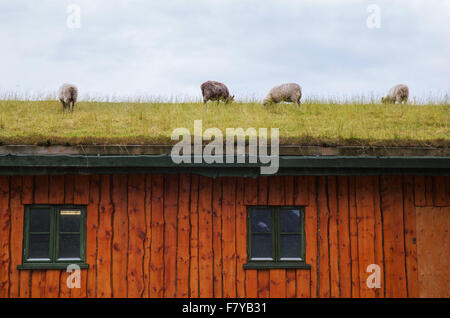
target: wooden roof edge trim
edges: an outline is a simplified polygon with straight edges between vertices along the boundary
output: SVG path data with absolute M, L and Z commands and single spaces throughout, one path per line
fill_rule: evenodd
M 159 145 L 75 145 L 71 146 L 55 145 L 48 146 L 28 145 L 4 145 L 0 146 L 0 155 L 93 155 L 122 155 L 126 156 L 133 155 L 155 155 L 170 154 L 173 145 L 163 144 Z M 281 156 L 383 156 L 397 156 L 414 157 L 412 156 L 450 157 L 450 148 L 446 147 L 396 147 L 352 146 L 314 146 L 292 145 L 280 145 L 279 152 Z

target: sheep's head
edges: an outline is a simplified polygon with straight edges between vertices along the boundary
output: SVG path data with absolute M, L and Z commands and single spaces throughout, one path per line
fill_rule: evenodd
M 267 106 L 271 104 L 271 100 L 269 98 L 265 98 L 263 101 L 263 106 Z
M 230 103 L 234 101 L 235 95 L 233 95 L 226 98 L 226 103 Z
M 389 99 L 386 97 L 382 97 L 381 100 L 382 103 L 385 104 L 389 103 Z

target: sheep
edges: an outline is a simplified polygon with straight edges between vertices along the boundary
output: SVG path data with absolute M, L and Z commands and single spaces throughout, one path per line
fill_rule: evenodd
M 409 89 L 407 85 L 402 84 L 398 84 L 390 89 L 387 94 L 386 96 L 381 99 L 382 103 L 393 103 L 395 104 L 396 102 L 401 103 L 407 103 L 409 95 Z
M 203 101 L 205 104 L 208 100 L 217 101 L 223 100 L 226 104 L 233 101 L 235 96 L 230 96 L 228 88 L 222 83 L 214 81 L 208 81 L 201 84 L 201 88 L 203 99 Z
M 275 103 L 276 104 L 283 101 L 288 102 L 297 103 L 300 107 L 302 102 L 300 102 L 302 95 L 301 86 L 295 83 L 287 83 L 277 86 L 273 87 L 269 92 L 266 98 L 264 100 L 262 104 L 267 105 L 271 103 Z
M 77 102 L 78 92 L 78 90 L 76 86 L 71 84 L 63 84 L 59 89 L 58 97 L 63 107 L 63 112 L 67 106 L 70 111 L 71 106 L 72 104 L 72 111 L 73 113 L 75 103 Z

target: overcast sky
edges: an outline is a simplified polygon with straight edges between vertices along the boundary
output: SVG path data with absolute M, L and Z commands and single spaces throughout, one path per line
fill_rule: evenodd
M 14 91 L 30 93 L 55 92 L 62 82 L 76 83 L 83 95 L 90 94 L 126 96 L 201 97 L 200 84 L 207 80 L 217 80 L 225 83 L 238 98 L 262 98 L 272 86 L 285 82 L 297 82 L 302 86 L 304 96 L 378 95 L 398 83 L 409 84 L 412 95 L 421 98 L 431 95 L 450 93 L 450 0 L 188 0 L 94 0 L 79 1 L 49 0 L 0 0 L 0 92 Z M 74 11 L 66 12 L 71 3 L 80 7 L 80 28 L 70 28 L 74 22 Z M 380 10 L 380 28 L 369 28 L 367 23 L 376 23 L 377 12 L 367 7 L 375 3 Z

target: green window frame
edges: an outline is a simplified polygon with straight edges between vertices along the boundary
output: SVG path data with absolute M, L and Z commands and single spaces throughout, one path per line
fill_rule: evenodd
M 247 262 L 244 266 L 244 269 L 259 269 L 282 268 L 296 268 L 309 269 L 312 267 L 305 262 L 306 252 L 305 229 L 305 206 L 247 206 Z M 290 231 L 282 231 L 282 225 L 281 214 L 285 211 L 289 211 L 293 212 L 293 210 L 298 211 L 298 228 L 294 221 L 289 223 Z M 253 212 L 258 213 L 258 210 L 266 214 L 266 223 L 262 222 L 263 226 L 261 231 L 255 230 L 257 226 L 252 223 L 258 224 L 253 219 Z M 283 244 L 281 241 L 289 235 L 297 244 Z M 284 257 L 281 255 L 295 252 L 295 257 Z M 283 226 L 287 226 L 289 219 L 283 219 Z M 256 251 L 252 254 L 252 246 L 254 246 Z M 287 251 L 287 246 L 294 247 Z M 265 255 L 255 255 L 259 253 Z
M 23 245 L 22 262 L 17 269 L 65 269 L 72 264 L 76 264 L 82 269 L 90 267 L 86 263 L 86 205 L 25 205 L 24 218 Z M 31 212 L 36 213 L 46 213 L 44 220 L 37 218 L 34 224 L 39 224 L 33 226 Z M 79 246 L 79 252 L 78 256 L 69 256 L 60 254 L 70 254 L 78 250 Z M 77 241 L 77 236 L 79 236 L 79 245 L 74 247 L 69 245 Z M 36 253 L 45 253 L 47 256 L 35 256 Z M 31 244 L 41 245 L 34 249 L 30 246 Z M 73 215 L 80 218 L 74 222 Z M 41 227 L 39 231 L 31 227 Z M 71 219 L 73 223 L 65 223 Z M 61 221 L 64 216 L 66 221 Z M 45 250 L 48 243 L 48 251 Z M 65 245 L 66 249 L 60 247 Z M 76 225 L 79 223 L 79 230 Z M 33 244 L 30 238 L 33 237 Z M 38 237 L 42 239 L 35 239 Z M 62 231 L 65 226 L 66 228 Z M 42 210 L 42 212 L 37 211 Z

